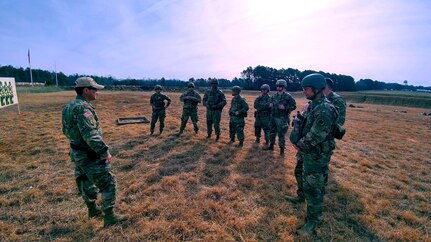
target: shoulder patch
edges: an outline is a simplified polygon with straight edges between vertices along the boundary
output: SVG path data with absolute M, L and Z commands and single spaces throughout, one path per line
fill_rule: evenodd
M 84 116 L 85 117 L 88 119 L 92 117 L 93 115 L 90 111 L 87 111 L 83 114 Z

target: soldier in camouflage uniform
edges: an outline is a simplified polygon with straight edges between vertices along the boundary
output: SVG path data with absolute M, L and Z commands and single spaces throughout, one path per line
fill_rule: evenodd
M 304 94 L 310 101 L 304 114 L 301 121 L 297 123 L 294 121 L 295 125 L 299 125 L 301 127 L 295 127 L 291 134 L 291 141 L 297 151 L 297 164 L 295 168 L 295 175 L 298 185 L 298 197 L 286 197 L 294 203 L 298 203 L 306 201 L 307 205 L 306 223 L 296 232 L 301 235 L 311 235 L 315 233 L 315 230 L 321 219 L 323 208 L 323 201 L 325 186 L 325 177 L 329 170 L 328 167 L 331 156 L 335 147 L 334 135 L 334 131 L 338 114 L 336 108 L 324 97 L 323 90 L 326 85 L 325 78 L 319 74 L 312 74 L 307 76 L 302 80 L 301 85 L 304 90 Z
M 195 133 L 197 134 L 199 129 L 198 126 L 198 105 L 201 101 L 201 97 L 198 92 L 194 91 L 195 85 L 191 81 L 188 85 L 188 91 L 184 92 L 180 97 L 180 101 L 184 103 L 183 107 L 183 111 L 181 120 L 181 124 L 178 136 L 182 134 L 186 126 L 189 117 L 190 117 L 193 123 Z
M 164 122 L 166 114 L 166 108 L 170 105 L 171 101 L 171 99 L 166 95 L 161 93 L 162 89 L 161 85 L 156 85 L 154 89 L 155 93 L 151 96 L 150 101 L 150 103 L 152 107 L 152 116 L 150 126 L 150 132 L 151 136 L 154 133 L 155 125 L 158 119 L 160 121 L 160 125 L 159 128 L 160 134 L 162 134 L 164 127 Z M 166 99 L 167 103 L 165 105 L 165 101 Z
M 331 78 L 325 78 L 327 84 L 325 90 L 324 88 L 324 93 L 326 97 L 337 109 L 339 115 L 337 121 L 338 124 L 342 126 L 344 125 L 346 118 L 346 103 L 343 98 L 333 91 L 333 87 L 334 83 Z
M 272 95 L 270 104 L 271 110 L 271 125 L 270 138 L 270 142 L 269 146 L 264 149 L 267 150 L 273 150 L 274 147 L 276 134 L 278 134 L 278 139 L 280 151 L 280 155 L 284 155 L 285 145 L 285 136 L 287 132 L 290 121 L 290 112 L 296 109 L 296 102 L 291 95 L 284 91 L 287 86 L 287 82 L 281 79 L 276 82 L 277 89 L 277 93 Z
M 5 97 L 4 96 L 4 91 L 3 84 L 4 83 L 0 82 L 0 106 L 2 106 L 6 105 L 4 101 Z
M 271 110 L 270 103 L 271 98 L 269 95 L 270 88 L 268 84 L 261 85 L 261 96 L 257 97 L 254 103 L 255 113 L 255 121 L 254 125 L 255 131 L 256 143 L 260 143 L 261 132 L 263 128 L 266 145 L 269 145 L 270 133 Z
M 96 205 L 97 196 L 99 192 L 102 194 L 102 202 L 101 207 L 104 214 L 104 225 L 105 227 L 125 220 L 127 218 L 116 215 L 113 210 L 115 206 L 116 192 L 116 180 L 114 175 L 111 171 L 110 164 L 112 161 L 112 157 L 109 151 L 109 146 L 102 140 L 102 131 L 99 124 L 99 119 L 95 110 L 90 101 L 95 100 L 98 90 L 104 87 L 99 85 L 90 77 L 79 77 L 75 83 L 76 99 L 64 107 L 62 114 L 62 129 L 65 136 L 69 139 L 70 145 L 70 157 L 75 166 L 75 177 L 79 192 L 88 208 L 88 213 L 89 217 L 99 217 L 102 213 Z
M 244 132 L 245 122 L 244 118 L 247 117 L 247 112 L 249 108 L 248 104 L 243 97 L 239 95 L 242 89 L 238 86 L 234 86 L 232 89 L 232 95 L 233 97 L 231 102 L 231 106 L 229 110 L 230 120 L 229 124 L 230 142 L 231 143 L 235 142 L 235 136 L 236 134 L 239 141 L 238 147 L 243 147 L 244 137 Z
M 211 138 L 212 131 L 212 127 L 214 124 L 214 128 L 216 136 L 216 141 L 218 141 L 220 136 L 220 122 L 221 118 L 222 110 L 226 104 L 226 100 L 225 96 L 222 91 L 218 87 L 218 81 L 214 79 L 210 82 L 211 86 L 211 89 L 206 91 L 203 98 L 203 104 L 207 110 L 206 114 L 207 130 L 207 139 Z

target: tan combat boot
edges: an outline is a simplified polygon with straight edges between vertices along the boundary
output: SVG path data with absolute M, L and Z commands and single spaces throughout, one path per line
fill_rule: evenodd
M 311 236 L 316 234 L 316 228 L 318 223 L 314 221 L 308 221 L 299 229 L 298 229 L 296 233 L 301 236 Z

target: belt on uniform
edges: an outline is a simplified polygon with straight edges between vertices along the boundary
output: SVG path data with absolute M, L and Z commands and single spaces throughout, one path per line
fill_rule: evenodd
M 91 149 L 83 147 L 78 146 L 71 143 L 70 146 L 72 149 L 83 151 L 87 151 L 91 150 Z

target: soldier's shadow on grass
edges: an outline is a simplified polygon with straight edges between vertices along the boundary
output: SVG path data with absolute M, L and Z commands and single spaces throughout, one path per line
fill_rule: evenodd
M 237 166 L 237 172 L 243 175 L 237 181 L 239 189 L 243 191 L 246 194 L 252 191 L 256 192 L 260 194 L 260 200 L 257 201 L 258 206 L 265 207 L 267 212 L 265 216 L 259 221 L 259 225 L 257 229 L 258 240 L 267 241 L 275 241 L 280 239 L 275 230 L 271 227 L 271 223 L 276 217 L 281 204 L 285 202 L 284 197 L 286 193 L 287 187 L 285 179 L 285 175 L 288 171 L 284 161 L 284 157 L 280 157 L 276 151 L 264 151 L 255 144 L 248 152 L 248 155 Z
M 222 183 L 223 181 L 230 173 L 227 167 L 231 164 L 235 158 L 238 151 L 238 148 L 232 146 L 227 144 L 211 156 L 204 160 L 204 165 L 201 176 L 201 183 L 205 185 L 212 186 L 216 186 Z M 205 145 L 212 145 L 211 141 L 206 141 L 209 142 Z M 219 143 L 213 143 L 216 145 Z
M 328 235 L 344 234 L 346 230 L 350 230 L 354 235 L 355 238 L 349 238 L 355 240 L 379 241 L 378 237 L 361 222 L 361 218 L 365 213 L 365 206 L 360 201 L 360 196 L 354 191 L 345 189 L 333 179 L 335 173 L 331 173 L 329 177 L 328 185 L 326 189 L 327 192 L 324 199 L 323 223 L 320 226 L 320 230 L 324 230 L 331 231 L 331 233 L 323 233 L 329 238 L 324 238 L 322 239 L 335 240 L 339 239 L 337 238 L 328 237 Z

